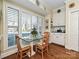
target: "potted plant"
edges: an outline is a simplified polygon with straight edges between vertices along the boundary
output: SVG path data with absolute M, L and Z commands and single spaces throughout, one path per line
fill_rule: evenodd
M 31 32 L 32 36 L 35 38 L 38 33 L 36 30 L 36 28 L 34 27 Z

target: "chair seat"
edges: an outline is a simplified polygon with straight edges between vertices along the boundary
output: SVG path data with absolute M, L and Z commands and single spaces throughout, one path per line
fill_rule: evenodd
M 28 47 L 21 48 L 20 52 L 29 50 L 31 47 L 32 46 L 26 46 Z
M 47 46 L 45 44 L 41 45 L 38 44 L 36 45 L 38 49 L 43 49 Z

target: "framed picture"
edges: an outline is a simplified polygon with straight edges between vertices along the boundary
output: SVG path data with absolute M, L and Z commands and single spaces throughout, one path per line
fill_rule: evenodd
M 47 29 L 48 29 L 48 26 L 44 27 Z

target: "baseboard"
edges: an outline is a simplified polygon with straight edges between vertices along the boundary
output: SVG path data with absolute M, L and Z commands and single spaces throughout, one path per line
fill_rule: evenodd
M 65 48 L 65 46 L 54 43 L 51 43 L 51 44 L 59 46 Z

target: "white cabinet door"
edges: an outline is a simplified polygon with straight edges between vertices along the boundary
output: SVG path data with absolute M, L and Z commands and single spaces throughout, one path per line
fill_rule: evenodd
M 58 36 L 58 44 L 65 46 L 64 45 L 64 34 L 62 33 L 61 32 Z
M 58 40 L 57 42 L 58 38 L 56 34 L 53 34 L 53 38 L 52 42 L 57 44 L 58 42 Z
M 51 32 L 49 39 L 49 43 L 52 43 L 53 39 L 53 36 Z
M 56 43 L 57 44 L 65 46 L 64 45 L 64 33 L 55 33 L 52 35 L 53 37 L 52 43 Z

